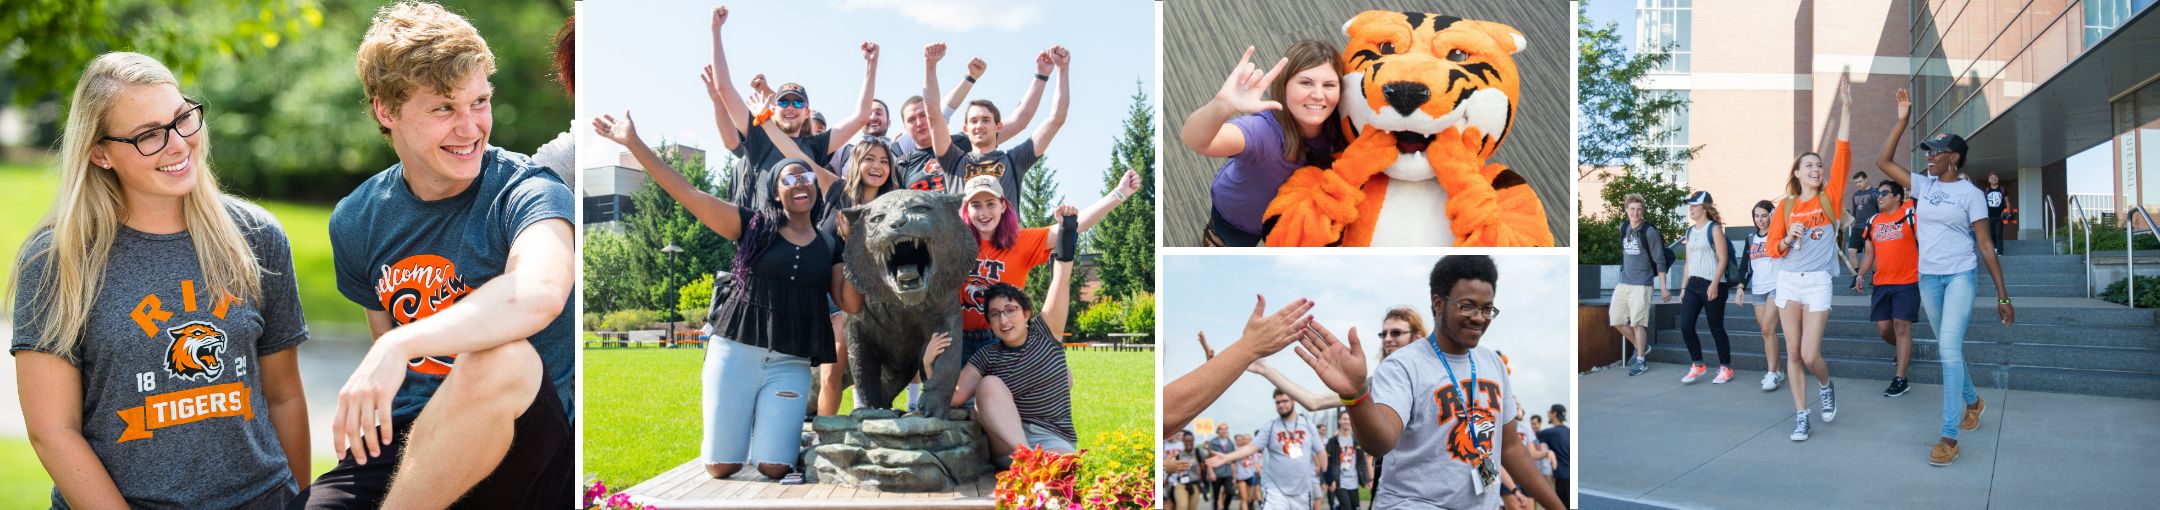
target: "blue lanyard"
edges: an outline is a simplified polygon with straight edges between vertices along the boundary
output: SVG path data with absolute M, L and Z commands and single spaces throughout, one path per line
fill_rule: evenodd
M 1428 335 L 1428 342 L 1446 369 L 1451 382 L 1455 383 L 1455 389 L 1459 400 L 1465 411 L 1461 419 L 1468 419 L 1467 411 L 1471 408 L 1471 403 L 1463 384 L 1453 373 L 1451 364 L 1446 361 L 1445 354 L 1437 344 L 1437 332 Z M 1474 353 L 1466 352 L 1465 356 L 1470 365 L 1472 375 L 1470 384 L 1477 384 L 1478 378 Z M 1484 448 L 1472 433 L 1473 447 Z

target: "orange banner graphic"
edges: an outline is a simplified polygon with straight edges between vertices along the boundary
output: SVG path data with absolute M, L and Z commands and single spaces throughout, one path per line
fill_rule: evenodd
M 151 430 L 189 423 L 210 418 L 239 416 L 252 421 L 254 414 L 251 406 L 250 389 L 240 382 L 223 384 L 150 396 L 146 398 L 144 406 L 124 409 L 117 412 L 126 425 L 117 443 L 153 437 Z

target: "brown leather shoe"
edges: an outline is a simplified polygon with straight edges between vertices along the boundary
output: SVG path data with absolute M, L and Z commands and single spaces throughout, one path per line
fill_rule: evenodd
M 1980 420 L 1986 407 L 1983 399 L 1977 399 L 1973 404 L 1966 406 L 1959 428 L 1963 431 L 1971 431 L 1976 430 L 1980 425 Z
M 1958 446 L 1947 441 L 1940 441 L 1932 447 L 1929 459 L 1929 464 L 1935 466 L 1948 466 L 1960 456 L 1960 450 Z

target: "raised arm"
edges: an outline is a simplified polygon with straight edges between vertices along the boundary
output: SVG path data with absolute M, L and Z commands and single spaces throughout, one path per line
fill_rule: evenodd
M 997 144 L 1001 145 L 1024 131 L 1035 115 L 1046 85 L 1047 78 L 1053 67 L 1061 69 L 1065 68 L 1065 60 L 1069 58 L 1069 52 L 1061 46 L 1054 46 L 1039 53 L 1035 62 L 1036 76 L 1029 80 L 1029 87 L 1022 100 L 1020 108 L 1006 121 L 997 136 Z M 1043 142 L 1037 141 L 1037 152 L 1041 153 Z M 1062 107 L 1058 120 L 1062 122 Z M 1038 133 L 1037 138 L 1043 138 Z
M 1127 200 L 1139 187 L 1139 179 L 1133 171 L 1128 170 L 1124 175 L 1118 187 L 1086 209 L 1079 212 L 1077 224 L 1080 233 L 1084 233 L 1095 224 L 1100 222 L 1112 210 Z M 1051 225 L 1050 235 L 1054 237 L 1061 234 L 1062 225 Z
M 943 157 L 951 148 L 951 138 L 947 133 L 947 121 L 943 112 L 928 107 L 939 103 L 937 93 L 937 64 L 945 55 L 946 47 L 943 42 L 927 44 L 924 51 L 925 59 L 924 82 L 924 113 L 929 126 L 932 126 L 931 141 L 931 148 L 935 157 Z
M 1895 156 L 1900 150 L 1900 141 L 1906 126 L 1910 125 L 1911 101 L 1907 90 L 1899 89 L 1896 94 L 1897 102 L 1897 126 L 1890 131 L 1876 163 L 1877 168 L 1881 170 L 1893 180 L 1909 189 L 1911 184 L 1911 173 L 1908 168 L 1895 161 Z
M 828 131 L 830 140 L 852 140 L 854 136 L 867 122 L 870 112 L 874 107 L 876 77 L 879 57 L 879 46 L 871 42 L 864 42 L 861 46 L 866 67 L 865 81 L 858 102 L 858 107 L 853 116 L 831 127 Z M 845 143 L 828 143 L 828 152 L 815 160 L 822 161 L 832 156 Z
M 821 193 L 827 189 L 841 177 L 818 162 L 827 160 L 821 157 L 812 157 L 803 151 L 793 138 L 782 131 L 772 122 L 758 123 L 758 128 L 762 130 L 784 157 L 799 159 L 805 161 L 812 170 L 817 180 L 817 185 Z M 752 102 L 760 108 L 758 114 L 763 115 L 763 109 L 771 107 L 762 99 L 768 99 L 763 92 L 753 92 Z
M 630 114 L 626 112 L 619 122 L 611 115 L 603 115 L 593 120 L 594 128 L 600 135 L 625 147 L 658 185 L 671 197 L 682 205 L 706 226 L 726 239 L 735 240 L 741 233 L 740 211 L 737 206 L 696 187 L 659 157 L 637 134 Z M 776 142 L 787 137 L 776 137 Z
M 1212 468 L 1223 466 L 1250 456 L 1258 452 L 1260 441 L 1253 441 L 1241 446 L 1232 451 L 1211 456 L 1206 463 L 1206 467 Z
M 733 84 L 727 63 L 722 38 L 722 28 L 730 14 L 725 6 L 713 8 L 711 26 L 713 47 L 712 80 L 725 107 L 716 107 L 716 114 L 721 114 L 727 117 L 722 124 L 723 128 L 731 126 L 737 129 L 750 124 L 749 109 L 743 101 L 743 97 Z M 723 142 L 727 149 L 732 150 L 737 148 L 739 140 L 734 144 L 727 143 L 727 137 L 723 136 Z
M 16 382 L 28 439 L 40 463 L 65 501 L 75 508 L 126 508 L 127 504 L 107 470 L 91 447 L 83 432 L 84 413 L 82 376 L 79 369 L 61 357 L 43 352 L 24 350 L 15 353 Z
M 979 58 L 971 58 L 967 65 L 968 73 L 966 78 L 960 83 L 955 85 L 954 89 L 948 94 L 945 102 L 944 111 L 948 112 L 955 111 L 964 103 L 972 88 L 986 70 L 986 62 Z M 939 126 L 936 130 L 940 133 L 946 132 L 947 126 Z
M 1256 360 L 1248 366 L 1247 371 L 1261 376 L 1278 389 L 1282 390 L 1287 396 L 1309 411 L 1318 411 L 1342 407 L 1340 400 L 1311 390 L 1291 380 L 1267 363 L 1265 359 Z
M 1054 109 L 1051 117 L 1038 127 L 1032 138 L 1036 154 L 1045 154 L 1052 140 L 1065 122 L 1070 97 L 1069 76 L 1069 53 L 1061 47 L 1054 50 L 1058 53 L 1053 57 L 1057 68 L 1058 91 Z M 1006 125 L 1006 130 L 1010 131 L 1026 122 L 1026 117 L 1015 115 L 1014 122 Z M 1035 105 L 1032 100 L 1022 112 L 1031 116 Z M 1039 99 L 1040 86 L 1038 85 L 1031 90 L 1032 99 Z M 1000 134 L 1001 143 L 1004 135 Z M 1034 80 L 1039 84 L 1042 80 Z
M 709 100 L 712 104 L 715 121 L 724 147 L 731 150 L 741 143 L 741 130 L 734 124 L 734 120 L 727 108 L 725 98 L 715 77 L 715 68 L 708 64 L 701 74 L 701 79 L 705 87 Z
M 1053 261 L 1051 279 L 1048 286 L 1040 316 L 1054 340 L 1062 341 L 1064 337 L 1064 329 L 1070 302 L 1070 283 L 1074 261 Z
M 1238 64 L 1233 69 L 1214 99 L 1195 110 L 1188 116 L 1179 134 L 1180 141 L 1191 150 L 1208 157 L 1232 157 L 1244 152 L 1246 142 L 1241 129 L 1227 124 L 1233 117 L 1254 112 L 1282 109 L 1280 102 L 1262 100 L 1262 95 L 1268 85 L 1287 63 L 1287 59 L 1280 60 L 1271 70 L 1261 74 L 1249 61 L 1255 48 L 1249 46 Z
M 1239 340 L 1228 347 L 1219 355 L 1205 361 L 1199 368 L 1178 377 L 1163 387 L 1161 429 L 1164 435 L 1175 434 L 1219 397 L 1238 377 L 1238 373 L 1254 361 L 1277 352 L 1295 340 L 1310 323 L 1307 313 L 1312 307 L 1312 302 L 1302 299 L 1266 315 L 1264 298 L 1259 298 Z

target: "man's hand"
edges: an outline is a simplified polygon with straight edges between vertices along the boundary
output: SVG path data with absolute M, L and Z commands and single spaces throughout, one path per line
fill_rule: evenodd
M 1211 360 L 1217 353 L 1208 345 L 1204 331 L 1201 332 L 1197 332 L 1197 339 L 1203 351 L 1204 356 L 1204 360 Z
M 392 414 L 392 403 L 407 368 L 400 335 L 394 329 L 383 335 L 371 346 L 338 394 L 338 404 L 332 416 L 334 447 L 340 459 L 351 458 L 363 465 L 371 458 L 379 456 L 382 447 L 388 445 L 395 436 Z
M 924 52 L 926 64 L 936 64 L 946 55 L 946 47 L 945 43 L 940 42 L 938 43 L 932 43 L 925 46 Z
M 987 64 L 982 58 L 971 58 L 967 65 L 968 78 L 978 79 L 986 72 Z
M 1256 306 L 1246 325 L 1238 344 L 1252 342 L 1255 358 L 1264 358 L 1279 351 L 1298 339 L 1311 320 L 1305 314 L 1314 306 L 1309 300 L 1299 299 L 1271 314 L 1265 314 L 1265 298 L 1256 296 Z
M 873 42 L 865 42 L 860 46 L 863 53 L 863 57 L 868 63 L 873 65 L 877 63 L 879 58 L 879 46 Z
M 711 12 L 711 29 L 715 36 L 719 34 L 729 15 L 728 9 L 724 5 L 715 7 Z
M 1356 398 L 1367 392 L 1366 365 L 1361 343 L 1353 326 L 1349 331 L 1347 345 L 1337 339 L 1334 334 L 1321 325 L 1313 323 L 1304 335 L 1299 336 L 1300 345 L 1295 352 L 1312 367 L 1323 383 L 1345 400 Z

